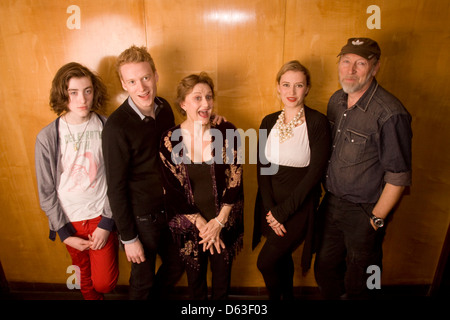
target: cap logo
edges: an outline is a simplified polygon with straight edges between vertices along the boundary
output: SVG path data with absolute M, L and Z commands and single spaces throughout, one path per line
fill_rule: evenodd
M 359 40 L 360 39 L 352 41 L 352 44 L 358 46 L 364 44 L 364 42 Z

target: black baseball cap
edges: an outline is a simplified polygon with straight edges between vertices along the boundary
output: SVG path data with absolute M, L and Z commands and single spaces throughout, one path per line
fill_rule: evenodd
M 375 57 L 379 59 L 381 54 L 381 50 L 377 42 L 369 38 L 349 38 L 346 45 L 342 47 L 341 51 L 338 56 L 345 54 L 350 53 L 356 54 L 368 60 L 373 59 L 371 58 Z

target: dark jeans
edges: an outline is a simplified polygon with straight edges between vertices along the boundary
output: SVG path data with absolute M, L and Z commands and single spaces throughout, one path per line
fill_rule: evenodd
M 207 300 L 208 296 L 207 276 L 208 259 L 209 260 L 212 274 L 211 297 L 212 300 L 227 300 L 230 286 L 232 263 L 232 258 L 227 262 L 224 254 L 218 254 L 215 250 L 212 256 L 209 251 L 210 250 L 203 252 L 203 245 L 199 245 L 199 271 L 186 265 L 186 271 L 189 289 L 190 298 L 194 300 Z
M 132 300 L 159 299 L 169 299 L 175 285 L 181 277 L 184 271 L 184 267 L 179 257 L 178 252 L 167 224 L 166 214 L 160 211 L 159 213 L 141 217 L 136 217 L 136 222 L 139 238 L 144 248 L 146 261 L 139 264 L 133 262 L 131 266 L 130 285 L 130 290 L 129 295 Z M 162 262 L 156 273 L 156 261 L 158 253 Z
M 344 295 L 351 299 L 368 298 L 370 293 L 366 282 L 371 273 L 367 273 L 367 268 L 371 265 L 375 265 L 382 269 L 382 244 L 385 233 L 385 227 L 375 230 L 371 225 L 368 213 L 372 212 L 374 204 L 356 204 L 336 197 L 328 193 L 324 199 L 319 210 L 320 218 L 324 218 L 319 232 L 321 236 L 315 260 L 315 277 L 322 294 L 327 299 L 338 299 Z

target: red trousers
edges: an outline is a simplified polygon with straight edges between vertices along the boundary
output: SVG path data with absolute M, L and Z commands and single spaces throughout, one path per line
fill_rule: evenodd
M 104 300 L 103 293 L 108 293 L 114 289 L 117 282 L 119 273 L 118 262 L 118 241 L 116 232 L 111 232 L 105 246 L 99 250 L 87 250 L 81 251 L 66 245 L 68 251 L 72 259 L 72 264 L 80 267 L 80 290 L 85 300 Z M 101 219 L 101 215 L 99 217 L 89 220 L 74 222 L 72 224 L 77 232 L 74 236 L 88 240 L 88 236 L 93 233 Z

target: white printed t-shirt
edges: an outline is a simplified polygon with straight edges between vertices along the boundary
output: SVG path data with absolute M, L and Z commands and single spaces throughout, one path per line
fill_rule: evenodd
M 68 217 L 70 221 L 81 221 L 95 218 L 102 214 L 105 205 L 107 188 L 102 149 L 101 135 L 103 127 L 102 122 L 96 114 L 92 113 L 88 124 L 84 123 L 77 125 L 68 124 L 62 116 L 60 120 L 59 131 L 63 171 L 58 189 L 58 196 L 61 205 Z

